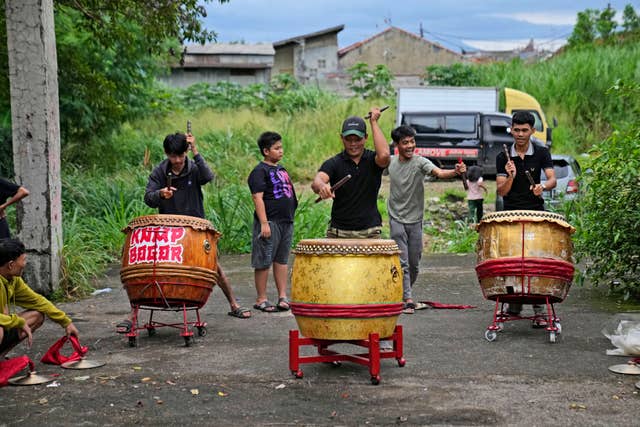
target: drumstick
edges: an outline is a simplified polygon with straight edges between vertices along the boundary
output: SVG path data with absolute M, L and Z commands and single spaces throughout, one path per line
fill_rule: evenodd
M 535 187 L 536 185 L 536 184 L 531 174 L 528 170 L 525 170 L 525 174 L 527 178 L 528 179 L 531 186 Z M 541 195 L 537 197 L 542 197 L 542 195 Z
M 352 175 L 348 174 L 331 187 L 331 191 L 333 192 L 335 191 L 345 184 L 351 177 L 351 176 Z M 315 201 L 315 203 L 317 203 L 321 201 L 322 199 L 321 195 L 320 198 L 319 196 Z
M 468 190 L 467 176 L 466 172 L 462 172 L 461 176 L 463 185 L 465 191 Z M 458 163 L 461 164 L 463 163 L 461 157 L 458 157 Z
M 381 112 L 379 113 L 381 113 L 389 108 L 388 104 L 387 106 L 382 107 L 379 111 Z M 371 118 L 371 113 L 369 113 L 363 118 L 366 120 Z
M 506 144 L 503 144 L 503 148 L 507 163 L 508 162 L 511 160 L 508 148 L 507 148 Z
M 190 135 L 192 132 L 191 120 L 187 120 L 187 125 L 186 123 L 187 132 L 186 130 L 187 135 Z M 188 146 L 188 150 L 192 150 L 191 144 L 189 142 Z

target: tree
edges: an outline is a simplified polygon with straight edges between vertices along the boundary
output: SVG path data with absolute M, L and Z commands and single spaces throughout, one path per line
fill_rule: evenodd
M 113 130 L 124 120 L 137 117 L 153 110 L 150 99 L 154 91 L 155 77 L 163 66 L 172 60 L 170 53 L 175 54 L 181 42 L 190 41 L 202 43 L 213 40 L 216 34 L 203 28 L 201 18 L 206 17 L 206 10 L 198 0 L 158 0 L 151 3 L 132 0 L 58 0 L 54 2 L 59 76 L 59 88 L 61 131 L 63 150 L 74 143 L 79 147 L 76 153 L 86 149 L 92 138 L 98 139 Z M 0 42 L 0 112 L 4 117 L 10 109 L 5 17 L 3 12 L 0 16 L 0 37 L 5 42 Z M 0 5 L 4 12 L 4 0 L 0 0 Z M 8 159 L 1 159 L 3 168 Z M 204 0 L 205 4 L 215 0 Z M 229 0 L 216 0 L 221 3 Z
M 629 4 L 624 7 L 623 13 L 623 21 L 622 26 L 625 32 L 631 33 L 640 30 L 640 20 L 632 5 Z
M 591 44 L 595 39 L 596 35 L 595 26 L 596 17 L 600 15 L 596 9 L 587 9 L 581 12 L 578 12 L 577 17 L 577 21 L 572 33 L 567 41 L 569 46 L 573 48 Z
M 366 63 L 360 62 L 351 67 L 347 70 L 350 75 L 351 81 L 349 86 L 355 93 L 363 98 L 377 98 L 391 96 L 394 92 L 391 82 L 394 78 L 386 65 L 380 64 L 376 65 L 372 71 Z
M 599 14 L 596 19 L 595 24 L 596 29 L 600 36 L 603 41 L 608 41 L 614 33 L 617 26 L 617 24 L 614 20 L 615 14 L 615 9 L 612 8 L 610 4 L 608 4 L 606 9 L 602 10 Z

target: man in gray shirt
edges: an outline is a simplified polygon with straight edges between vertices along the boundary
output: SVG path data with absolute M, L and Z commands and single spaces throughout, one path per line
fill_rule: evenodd
M 422 241 L 423 230 L 422 225 L 424 213 L 424 176 L 429 175 L 439 178 L 454 178 L 466 171 L 466 165 L 462 163 L 457 163 L 454 170 L 444 170 L 437 167 L 428 159 L 414 154 L 416 146 L 414 129 L 404 125 L 393 130 L 391 136 L 398 150 L 398 156 L 392 156 L 390 163 L 385 172 L 390 178 L 390 193 L 388 201 L 388 208 L 391 238 L 396 241 L 401 251 L 400 260 L 403 271 L 403 300 L 405 304 L 404 313 L 411 314 L 416 310 L 416 304 L 412 298 L 412 287 L 417 278 L 423 246 Z

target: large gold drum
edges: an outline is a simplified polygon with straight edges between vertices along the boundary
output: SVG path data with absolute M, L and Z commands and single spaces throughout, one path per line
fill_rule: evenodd
M 126 235 L 122 258 L 121 279 L 127 292 L 131 304 L 168 308 L 178 306 L 203 307 L 218 279 L 217 268 L 217 241 L 220 235 L 209 221 L 201 218 L 181 215 L 149 215 L 133 219 L 123 231 Z
M 484 216 L 478 227 L 479 237 L 477 244 L 477 261 L 476 272 L 485 298 L 494 300 L 499 297 L 525 303 L 539 303 L 542 297 L 549 297 L 550 303 L 563 301 L 569 290 L 573 278 L 572 247 L 571 235 L 575 230 L 562 215 L 550 212 L 521 210 L 496 212 Z
M 300 241 L 293 252 L 295 256 L 292 275 L 291 307 L 302 335 L 311 338 L 333 340 L 356 340 L 368 338 L 370 333 L 378 333 L 381 339 L 392 335 L 403 306 L 402 301 L 402 271 L 399 259 L 399 248 L 393 240 L 373 239 L 309 239 Z

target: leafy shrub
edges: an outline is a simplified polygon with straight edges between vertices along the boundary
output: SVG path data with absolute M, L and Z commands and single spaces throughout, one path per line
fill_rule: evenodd
M 570 217 L 577 227 L 576 244 L 577 259 L 586 261 L 584 275 L 595 284 L 607 284 L 615 292 L 620 292 L 626 300 L 631 296 L 640 296 L 640 241 L 639 237 L 640 221 L 638 211 L 640 204 L 640 138 L 640 121 L 638 117 L 640 109 L 636 107 L 627 111 L 631 121 L 618 127 L 609 138 L 595 145 L 591 151 L 593 159 L 583 179 L 583 186 L 586 190 L 577 212 Z M 626 84 L 620 82 L 611 90 L 611 95 L 635 103 L 640 95 L 640 85 L 636 83 Z
M 426 68 L 426 75 L 425 80 L 429 85 L 446 86 L 477 86 L 479 83 L 479 77 L 480 69 L 476 66 L 467 64 L 457 63 L 449 66 L 443 65 L 433 65 Z
M 376 65 L 374 69 L 370 70 L 368 64 L 360 62 L 350 67 L 347 71 L 350 76 L 351 81 L 348 87 L 362 98 L 383 98 L 392 96 L 395 92 L 391 83 L 393 76 L 386 65 L 382 64 Z

